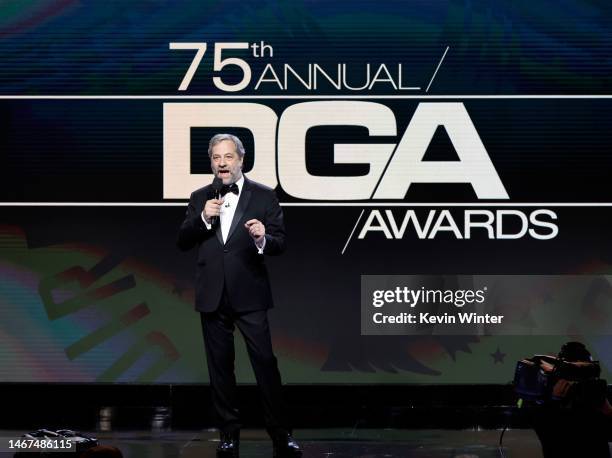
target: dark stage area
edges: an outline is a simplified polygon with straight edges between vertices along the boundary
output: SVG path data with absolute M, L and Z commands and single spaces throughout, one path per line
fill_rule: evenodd
M 302 446 L 304 458 L 384 458 L 389 457 L 422 458 L 492 458 L 501 456 L 498 445 L 500 430 L 466 430 L 430 429 L 409 430 L 400 429 L 337 428 L 296 429 L 295 436 Z M 119 448 L 125 458 L 214 458 L 218 439 L 217 431 L 210 430 L 185 430 L 160 432 L 134 430 L 132 431 L 92 432 L 102 444 Z M 506 431 L 504 441 L 505 457 L 540 458 L 541 454 L 537 437 L 531 430 L 522 429 Z M 246 458 L 270 458 L 272 454 L 272 445 L 265 431 L 257 429 L 242 430 L 240 456 Z M 16 436 L 20 431 L 0 431 L 1 436 Z
M 435 457 L 480 458 L 501 456 L 498 443 L 502 429 L 508 426 L 503 442 L 505 456 L 541 457 L 540 445 L 534 432 L 529 429 L 523 414 L 517 406 L 511 385 L 407 386 L 315 386 L 285 386 L 285 394 L 292 413 L 295 437 L 303 447 L 305 457 Z M 0 436 L 17 437 L 26 432 L 40 428 L 56 429 L 69 428 L 99 438 L 100 444 L 118 447 L 127 458 L 214 457 L 218 439 L 211 414 L 210 393 L 207 386 L 183 385 L 162 386 L 158 385 L 1 384 L 3 414 L 0 420 Z M 256 386 L 239 386 L 244 427 L 241 438 L 241 457 L 270 457 L 272 452 L 272 445 L 263 427 Z
M 284 396 L 289 407 L 294 428 L 324 428 L 495 429 L 507 426 L 524 428 L 525 424 L 516 406 L 516 398 L 511 385 L 289 385 L 284 387 Z M 42 427 L 95 430 L 104 419 L 110 420 L 112 430 L 150 429 L 152 418 L 157 416 L 166 428 L 189 430 L 211 427 L 214 423 L 210 392 L 208 385 L 69 384 L 17 384 L 5 383 L 0 386 L 4 414 L 0 420 L 0 429 L 23 430 Z M 239 392 L 243 425 L 248 428 L 263 428 L 258 388 L 251 385 L 240 385 Z

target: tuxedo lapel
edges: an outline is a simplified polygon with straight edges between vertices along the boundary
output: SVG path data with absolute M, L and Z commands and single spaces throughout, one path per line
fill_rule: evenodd
M 238 202 L 228 234 L 227 238 L 226 243 L 227 244 L 235 231 L 238 224 L 242 218 L 248 206 L 249 201 L 252 193 L 250 183 L 246 176 L 244 178 L 243 190 L 242 188 Z M 218 235 L 220 238 L 220 229 Z
M 216 224 L 216 227 L 215 231 L 217 238 L 222 246 L 224 245 L 221 228 L 220 220 L 218 220 Z M 220 218 L 219 216 L 218 218 Z

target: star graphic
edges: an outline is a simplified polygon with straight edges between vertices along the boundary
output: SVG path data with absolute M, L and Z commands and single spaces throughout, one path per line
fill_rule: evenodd
M 493 363 L 495 364 L 500 363 L 504 364 L 504 358 L 506 357 L 506 353 L 501 352 L 499 347 L 498 346 L 496 352 L 490 354 L 490 355 L 493 359 Z

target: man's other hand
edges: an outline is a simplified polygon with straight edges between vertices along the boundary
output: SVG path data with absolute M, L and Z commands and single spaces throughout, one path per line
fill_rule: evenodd
M 262 243 L 265 236 L 265 226 L 259 220 L 255 219 L 251 219 L 245 223 L 245 227 L 249 232 L 250 236 L 252 237 L 256 244 L 260 245 Z

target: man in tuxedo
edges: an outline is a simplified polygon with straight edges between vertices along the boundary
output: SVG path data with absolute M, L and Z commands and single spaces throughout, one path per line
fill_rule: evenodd
M 238 327 L 245 340 L 249 356 L 261 394 L 267 431 L 272 438 L 275 457 L 301 456 L 300 448 L 291 436 L 285 415 L 281 392 L 281 378 L 273 351 L 266 310 L 273 306 L 270 285 L 264 259 L 266 255 L 279 255 L 285 250 L 285 231 L 282 211 L 274 191 L 247 178 L 242 172 L 245 151 L 241 141 L 231 134 L 217 134 L 210 141 L 208 150 L 213 174 L 223 182 L 219 197 L 211 184 L 192 192 L 185 219 L 179 230 L 177 245 L 184 251 L 197 245 L 197 258 L 195 307 L 200 313 L 214 408 L 220 419 L 221 440 L 217 450 L 218 457 L 236 457 L 239 452 L 239 432 L 240 426 L 234 369 L 234 326 Z

